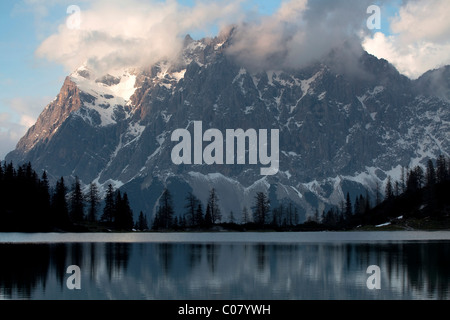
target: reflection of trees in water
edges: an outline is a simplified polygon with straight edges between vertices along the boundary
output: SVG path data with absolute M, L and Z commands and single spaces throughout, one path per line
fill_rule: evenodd
M 90 268 L 89 270 L 90 280 L 93 281 L 95 277 L 96 273 L 97 263 L 98 263 L 96 258 L 97 254 L 96 244 L 95 243 L 91 243 L 86 245 L 89 247 L 89 262 Z
M 419 290 L 423 287 L 431 297 L 437 294 L 436 298 L 441 299 L 448 299 L 450 283 L 449 284 L 450 277 L 448 276 L 450 268 L 450 243 L 436 242 L 434 243 L 406 244 L 403 247 L 403 263 L 406 269 L 412 287 Z
M 39 285 L 45 287 L 47 272 L 49 268 L 49 250 L 48 246 L 23 244 L 2 244 L 0 247 L 0 255 L 1 259 L 0 266 L 0 284 L 1 294 L 8 298 L 14 298 L 16 294 L 20 294 L 19 298 L 30 298 L 33 290 Z
M 172 265 L 173 257 L 173 246 L 175 245 L 168 243 L 162 243 L 158 245 L 157 244 L 158 251 L 158 255 L 161 266 L 165 274 L 169 274 L 170 273 L 170 269 Z
M 217 270 L 218 252 L 218 245 L 216 244 L 206 244 L 206 259 L 210 270 L 213 275 Z
M 48 245 L 50 248 L 50 261 L 52 269 L 61 288 L 66 285 L 64 280 L 66 275 L 67 262 L 66 261 L 69 250 L 68 249 L 69 244 L 61 243 L 57 243 L 59 244 L 54 244 Z
M 448 299 L 450 283 L 449 284 L 450 260 L 450 244 L 447 242 L 418 242 L 400 243 L 387 243 L 353 244 L 347 245 L 346 254 L 347 258 L 351 256 L 351 252 L 356 252 L 358 267 L 362 270 L 372 264 L 380 266 L 382 275 L 385 271 L 390 289 L 397 289 L 404 293 L 413 289 L 422 294 L 424 293 L 428 294 L 428 298 Z M 351 264 L 347 264 L 348 269 Z
M 189 270 L 193 269 L 197 266 L 201 264 L 202 256 L 203 245 L 201 244 L 186 244 L 186 249 L 188 257 L 188 266 Z
M 93 267 L 95 267 L 95 257 L 92 262 L 92 250 L 94 250 L 92 244 L 74 243 L 54 243 L 56 244 L 41 245 L 49 247 L 51 272 L 54 272 L 57 282 L 61 289 L 66 289 L 66 281 L 69 274 L 66 273 L 68 265 L 78 265 L 83 271 L 85 264 L 89 263 Z M 86 256 L 91 259 L 86 260 Z
M 72 264 L 79 265 L 85 275 L 90 274 L 90 284 L 101 278 L 98 272 L 106 272 L 103 280 L 112 282 L 127 281 L 131 284 L 140 281 L 144 284 L 157 283 L 163 274 L 164 282 L 172 284 L 166 290 L 164 286 L 158 287 L 164 297 L 178 292 L 169 291 L 179 289 L 181 294 L 195 287 L 199 296 L 210 290 L 217 293 L 217 284 L 221 289 L 234 290 L 242 297 L 267 291 L 262 297 L 269 298 L 271 291 L 298 298 L 306 294 L 299 291 L 308 289 L 311 284 L 319 292 L 329 292 L 328 297 L 353 298 L 345 284 L 356 285 L 351 281 L 362 280 L 355 288 L 366 295 L 365 284 L 367 266 L 374 264 L 381 267 L 383 293 L 390 297 L 415 297 L 415 291 L 418 297 L 444 299 L 449 299 L 450 242 L 385 242 L 380 243 L 324 243 L 290 244 L 185 244 L 162 243 L 140 244 L 120 243 L 15 244 L 0 244 L 0 294 L 7 298 L 31 298 L 37 288 L 48 290 L 66 289 L 67 267 Z M 45 288 L 53 283 L 50 279 L 57 279 L 56 288 Z
M 257 245 L 256 246 L 256 253 L 257 269 L 258 271 L 262 271 L 265 269 L 267 257 L 266 256 L 266 245 L 264 244 L 259 244 Z
M 113 275 L 118 274 L 125 273 L 127 269 L 130 255 L 131 247 L 131 243 L 105 243 L 105 257 L 108 275 L 111 280 Z
M 192 270 L 200 266 L 203 260 L 203 257 L 205 257 L 208 268 L 211 274 L 217 273 L 218 261 L 220 254 L 220 249 L 221 245 L 213 244 L 199 244 L 195 243 L 193 244 L 189 244 L 183 245 L 183 249 L 185 253 L 187 261 L 187 270 Z
M 78 243 L 72 243 L 68 245 L 68 251 L 66 264 L 65 268 L 66 268 L 70 265 L 76 265 L 80 267 L 83 267 L 83 252 L 88 254 L 87 249 L 88 248 L 82 248 L 87 245 L 86 244 Z M 64 272 L 66 271 L 65 269 Z

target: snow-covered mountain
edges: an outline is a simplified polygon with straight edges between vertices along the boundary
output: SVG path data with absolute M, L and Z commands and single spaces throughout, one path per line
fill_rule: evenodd
M 59 94 L 44 110 L 37 120 L 6 159 L 15 163 L 30 161 L 36 169 L 46 170 L 53 179 L 63 176 L 69 180 L 77 176 L 86 184 L 94 181 L 103 186 L 110 184 L 127 192 L 136 215 L 140 210 L 151 214 L 164 186 L 173 191 L 177 213 L 183 213 L 184 199 L 189 190 L 205 203 L 210 188 L 216 187 L 224 217 L 231 211 L 239 218 L 244 206 L 251 208 L 256 191 L 268 191 L 273 207 L 284 201 L 295 202 L 303 219 L 314 212 L 339 203 L 347 192 L 354 196 L 373 190 L 377 182 L 382 186 L 388 175 L 399 180 L 401 166 L 412 167 L 440 154 L 449 155 L 450 145 L 450 67 L 430 71 L 414 82 L 403 76 L 387 61 L 378 59 L 361 50 L 355 54 L 354 48 L 345 44 L 317 63 L 294 70 L 251 70 L 238 63 L 226 50 L 233 39 L 232 32 L 210 39 L 194 40 L 187 35 L 178 59 L 160 62 L 147 68 L 127 69 L 113 75 L 97 75 L 84 65 L 66 78 Z M 204 130 L 215 128 L 224 132 L 228 129 L 279 129 L 279 173 L 262 177 L 259 165 L 173 164 L 170 151 L 177 143 L 170 140 L 173 130 L 184 128 L 192 132 L 194 121 L 202 121 Z

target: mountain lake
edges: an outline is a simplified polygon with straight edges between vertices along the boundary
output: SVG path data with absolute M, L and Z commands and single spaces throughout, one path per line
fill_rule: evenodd
M 423 231 L 375 231 L 371 232 L 278 232 L 154 233 L 150 232 L 114 233 L 0 233 L 0 299 L 79 300 L 150 300 L 362 300 L 448 300 L 450 296 L 450 231 L 427 232 Z

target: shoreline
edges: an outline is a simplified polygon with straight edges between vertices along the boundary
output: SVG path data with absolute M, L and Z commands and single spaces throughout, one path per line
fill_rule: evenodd
M 147 232 L 97 233 L 0 233 L 0 244 L 42 244 L 67 243 L 181 243 L 209 244 L 213 243 L 228 244 L 297 244 L 310 243 L 341 243 L 345 242 L 358 243 L 377 243 L 403 241 L 450 241 L 450 231 L 439 231 L 325 231 L 319 232 L 315 231 L 309 232 L 228 232 Z

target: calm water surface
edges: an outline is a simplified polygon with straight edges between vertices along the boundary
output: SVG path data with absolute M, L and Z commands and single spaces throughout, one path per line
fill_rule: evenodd
M 450 232 L 330 232 L 308 233 L 138 233 L 40 234 L 0 233 L 0 299 L 240 299 L 408 299 L 450 299 Z M 81 290 L 70 290 L 65 283 L 71 274 L 65 272 L 69 265 L 78 265 L 81 271 Z M 366 272 L 369 265 L 380 266 L 381 290 L 368 290 L 366 283 L 369 276 Z

